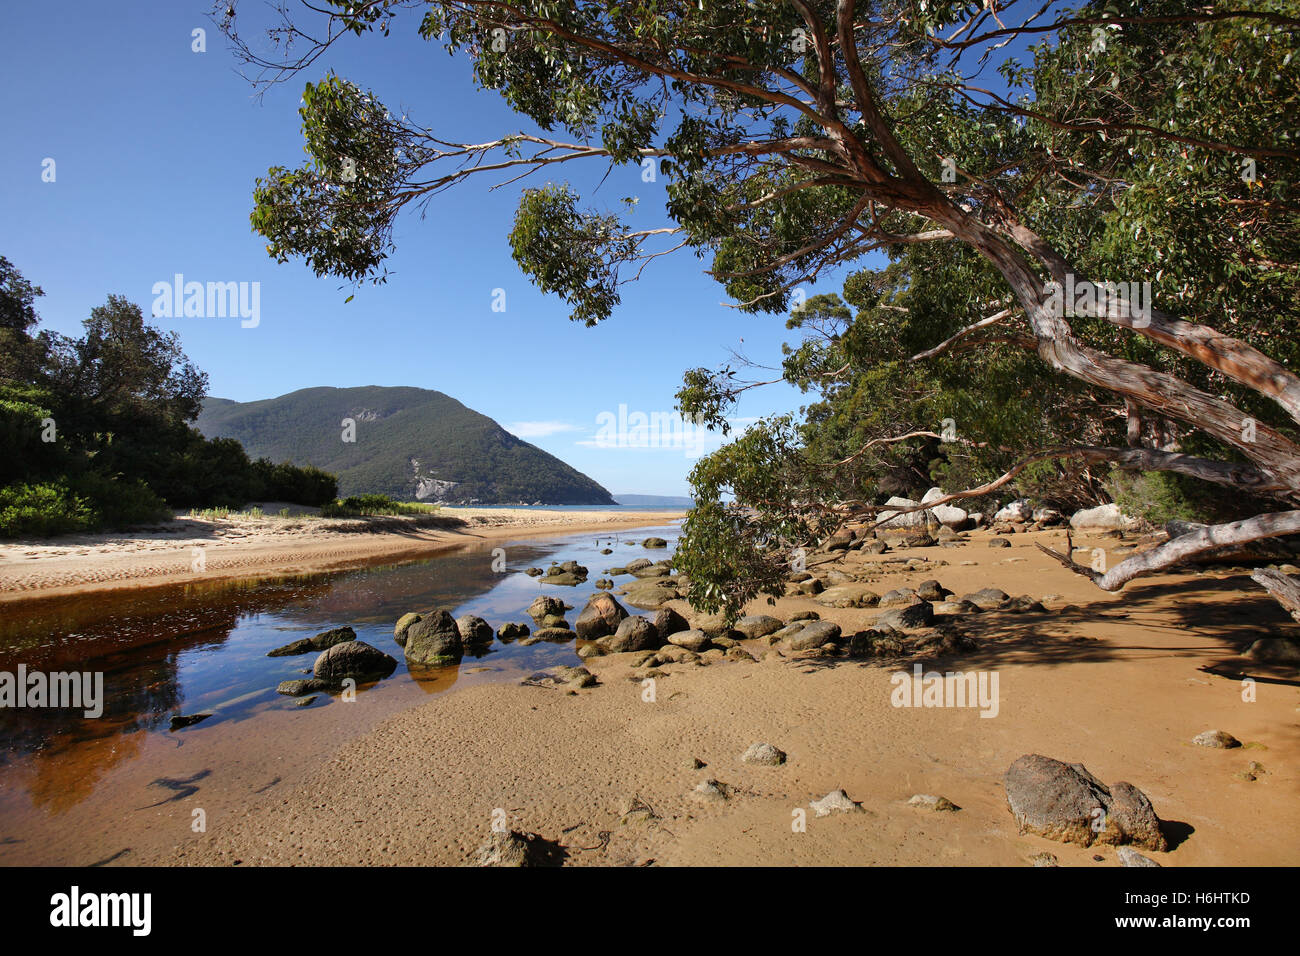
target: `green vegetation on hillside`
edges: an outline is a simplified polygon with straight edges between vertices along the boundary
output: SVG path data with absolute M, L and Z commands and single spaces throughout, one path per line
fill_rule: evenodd
M 314 465 L 338 475 L 340 495 L 380 494 L 403 500 L 422 499 L 449 502 L 580 504 L 614 504 L 607 490 L 555 457 L 505 431 L 497 423 L 440 392 L 418 388 L 369 386 L 352 388 L 309 388 L 268 400 L 245 403 L 209 398 L 195 424 L 207 436 L 237 439 L 250 454 Z M 434 481 L 456 483 L 435 488 Z
M 139 306 L 112 294 L 105 305 L 93 309 L 78 339 L 34 329 L 39 321 L 34 304 L 43 291 L 25 279 L 4 256 L 0 258 L 0 537 L 43 536 L 168 520 L 174 507 L 242 507 L 248 500 L 276 500 L 315 506 L 331 501 L 338 495 L 334 477 L 318 469 L 251 459 L 237 441 L 207 439 L 190 426 L 201 406 L 208 378 L 185 357 L 175 332 L 162 332 L 145 323 Z

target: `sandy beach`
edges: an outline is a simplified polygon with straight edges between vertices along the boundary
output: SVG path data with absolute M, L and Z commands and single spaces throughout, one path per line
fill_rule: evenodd
M 0 603 L 192 582 L 346 569 L 383 560 L 399 561 L 428 556 L 465 543 L 531 534 L 560 534 L 591 530 L 607 531 L 666 523 L 682 516 L 678 511 L 579 511 L 491 508 L 443 508 L 431 515 L 325 519 L 302 513 L 286 518 L 272 516 L 281 505 L 268 502 L 261 517 L 243 514 L 220 517 L 181 516 L 169 523 L 132 533 L 67 536 L 50 541 L 0 542 Z M 309 512 L 313 509 L 294 508 L 293 512 Z
M 73 863 L 216 865 L 471 864 L 496 822 L 543 838 L 565 865 L 1028 865 L 1045 852 L 1063 866 L 1119 866 L 1115 846 L 1077 846 L 1019 832 L 1002 787 L 1005 770 L 1024 753 L 1080 763 L 1107 784 L 1126 780 L 1146 793 L 1164 824 L 1169 850 L 1142 852 L 1164 866 L 1295 865 L 1300 862 L 1300 688 L 1295 666 L 1259 664 L 1240 655 L 1254 639 L 1300 631 L 1241 571 L 1213 570 L 1154 576 L 1119 594 L 1105 594 L 1043 555 L 1033 544 L 1063 545 L 1063 532 L 1043 531 L 1010 536 L 1011 547 L 991 551 L 984 531 L 955 547 L 895 551 L 883 558 L 853 551 L 813 570 L 839 570 L 881 592 L 934 579 L 959 596 L 989 586 L 1042 601 L 1042 612 L 986 611 L 961 618 L 971 649 L 887 660 L 793 653 L 762 638 L 740 643 L 753 658 L 658 664 L 650 700 L 636 654 L 611 654 L 584 662 L 599 683 L 576 690 L 519 685 L 518 678 L 466 685 L 386 716 L 361 706 L 276 714 L 266 723 L 187 729 L 183 749 L 146 741 L 120 785 L 70 810 L 42 853 Z M 1000 691 L 996 716 L 981 717 L 979 709 L 896 707 L 890 677 L 916 664 L 940 671 L 996 672 Z M 880 608 L 834 608 L 800 595 L 748 609 L 783 619 L 811 610 L 850 633 L 875 621 Z M 193 779 L 243 753 L 220 795 L 205 788 L 186 801 L 159 798 L 158 766 L 168 759 L 173 778 Z M 817 818 L 809 803 L 841 788 L 862 810 Z M 770 743 L 789 755 L 781 766 L 755 766 L 739 759 L 754 742 Z M 1243 745 L 1226 751 L 1192 744 L 1193 737 L 1209 728 L 1227 731 Z M 913 794 L 941 795 L 960 809 L 939 813 L 907 805 Z M 708 778 L 726 785 L 727 799 L 702 803 L 693 790 Z M 262 745 L 269 729 L 300 742 L 288 749 Z M 194 805 L 207 808 L 207 833 L 189 830 Z M 1075 539 L 1081 546 L 1115 548 L 1119 538 Z M 698 619 L 679 599 L 668 606 Z

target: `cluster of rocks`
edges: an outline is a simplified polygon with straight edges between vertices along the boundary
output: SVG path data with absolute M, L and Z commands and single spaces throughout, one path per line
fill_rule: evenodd
M 977 648 L 976 642 L 960 628 L 948 622 L 935 622 L 929 602 L 915 602 L 886 612 L 870 627 L 848 634 L 833 622 L 817 620 L 793 620 L 766 637 L 786 657 L 798 659 L 845 657 L 900 657 L 922 654 L 934 656 L 969 652 Z M 926 633 L 907 633 L 923 629 Z
M 813 600 L 830 608 L 879 608 L 881 612 L 871 627 L 846 637 L 835 624 L 797 619 L 817 616 L 815 612 L 796 616 L 767 635 L 771 644 L 781 644 L 783 650 L 815 657 L 840 652 L 853 656 L 895 656 L 919 651 L 947 653 L 974 649 L 974 642 L 956 626 L 961 617 L 991 611 L 1020 614 L 1047 613 L 1043 603 L 1028 594 L 1014 597 L 996 588 L 987 588 L 959 597 L 935 579 L 927 579 L 915 587 L 898 587 L 880 595 L 864 582 L 841 583 L 815 590 Z M 933 630 L 931 634 L 918 637 L 907 632 Z M 796 584 L 806 584 L 808 579 L 798 573 Z
M 542 627 L 526 640 L 579 641 L 578 656 L 585 659 L 608 654 L 640 652 L 645 655 L 634 662 L 634 678 L 650 673 L 647 669 L 670 663 L 704 663 L 724 659 L 751 661 L 756 659 L 740 642 L 764 640 L 786 658 L 936 655 L 969 652 L 978 646 L 955 622 L 960 616 L 994 610 L 1010 613 L 1045 613 L 1043 605 L 1028 595 L 1015 598 L 994 588 L 971 593 L 959 599 L 936 580 L 927 580 L 915 588 L 898 588 L 882 596 L 859 584 L 836 585 L 817 596 L 821 603 L 834 607 L 879 607 L 883 611 L 872 626 L 848 635 L 834 622 L 821 620 L 816 610 L 793 613 L 788 622 L 767 614 L 749 614 L 729 622 L 721 615 L 702 616 L 689 621 L 671 607 L 661 607 L 651 616 L 633 615 L 610 593 L 593 594 L 571 626 L 563 614 L 572 608 L 551 597 L 539 596 L 528 611 Z
M 536 567 L 527 568 L 525 573 L 533 577 L 539 578 L 541 583 L 562 586 L 576 586 L 587 581 L 589 570 L 575 561 L 571 560 L 549 566 L 546 570 Z
M 338 689 L 349 679 L 358 682 L 380 680 L 392 674 L 397 665 L 396 659 L 367 643 L 356 639 L 356 634 L 351 627 L 345 626 L 324 631 L 312 637 L 300 639 L 268 652 L 269 657 L 294 656 L 318 651 L 312 670 L 312 677 L 281 682 L 277 687 L 277 693 L 300 698 L 317 692 Z M 309 699 L 300 703 L 310 703 Z
M 633 679 L 654 675 L 651 669 L 667 663 L 706 663 L 724 659 L 751 661 L 755 659 L 741 642 L 764 641 L 784 658 L 903 656 L 919 653 L 938 655 L 973 651 L 977 644 L 951 620 L 941 620 L 932 601 L 952 596 L 935 581 L 925 582 L 917 590 L 899 589 L 881 597 L 869 591 L 844 591 L 860 602 L 848 606 L 877 606 L 886 608 L 872 627 L 847 635 L 835 622 L 821 620 L 817 611 L 796 612 L 788 622 L 767 614 L 748 614 L 729 623 L 723 615 L 702 616 L 689 622 L 673 608 L 660 608 L 652 617 L 632 616 L 611 594 L 594 594 L 577 619 L 572 634 L 582 642 L 577 654 L 584 659 L 606 654 L 640 652 L 644 655 L 633 662 Z M 1030 597 L 1014 598 L 992 588 L 956 601 L 941 601 L 948 619 L 963 613 L 977 613 L 983 608 L 1015 612 L 1045 609 Z M 925 629 L 926 634 L 905 633 Z M 833 606 L 847 606 L 837 599 Z
M 853 550 L 880 553 L 890 547 L 916 548 L 935 546 L 954 546 L 964 540 L 962 532 L 986 527 L 998 535 L 1067 526 L 1076 531 L 1091 533 L 1131 531 L 1140 522 L 1121 513 L 1117 505 L 1109 504 L 1077 511 L 1068 518 L 1056 508 L 1035 505 L 1027 499 L 1016 499 L 989 513 L 967 510 L 952 504 L 936 505 L 925 510 L 916 510 L 948 496 L 941 488 L 930 488 L 919 500 L 895 496 L 890 497 L 876 516 L 873 530 L 842 528 L 821 542 L 821 549 L 828 552 Z M 996 548 L 1007 544 L 994 539 Z
M 539 567 L 529 567 L 524 571 L 528 575 L 539 579 L 540 583 L 570 587 L 585 583 L 589 575 L 589 569 L 570 559 L 560 563 L 554 563 L 544 570 Z M 608 569 L 604 573 L 608 575 L 633 574 L 637 576 L 657 576 L 671 574 L 671 559 L 653 563 L 647 559 L 637 559 L 625 567 Z M 659 537 L 647 537 L 640 544 L 647 549 L 666 549 L 669 542 Z M 607 578 L 597 580 L 595 586 L 602 589 L 610 589 L 614 583 Z M 652 567 L 656 570 L 647 575 L 637 573 L 642 569 Z M 603 548 L 600 553 L 607 555 L 613 553 L 611 548 Z M 635 542 L 625 542 L 630 545 Z
M 670 601 L 686 597 L 689 590 L 689 580 L 683 575 L 674 575 L 673 570 L 673 559 L 669 557 L 655 562 L 645 558 L 638 558 L 622 566 L 609 568 L 605 573 L 613 577 L 629 575 L 634 579 L 617 587 L 616 593 L 624 597 L 627 603 L 644 610 L 654 610 L 662 607 Z M 615 588 L 614 581 L 607 579 L 611 590 Z
M 531 633 L 528 625 L 517 622 L 505 623 L 495 630 L 481 617 L 467 614 L 455 619 L 445 608 L 430 611 L 408 613 L 399 618 L 394 628 L 394 640 L 403 649 L 408 666 L 419 668 L 455 665 L 467 654 L 481 655 L 491 644 L 494 637 L 505 643 L 527 641 Z
M 672 600 L 687 597 L 690 582 L 684 575 L 675 575 L 672 556 L 656 561 L 645 558 L 637 558 L 624 565 L 607 568 L 593 584 L 596 589 L 606 591 L 614 591 L 625 598 L 628 603 L 641 609 L 654 610 Z M 538 579 L 540 583 L 573 587 L 587 581 L 590 570 L 574 561 L 566 561 L 544 570 L 536 567 L 528 568 L 525 573 Z M 658 537 L 647 537 L 640 545 L 648 549 L 668 548 L 668 541 Z M 630 575 L 634 580 L 620 586 L 612 579 Z M 600 553 L 607 554 L 612 553 L 612 549 L 606 548 Z M 625 542 L 630 545 L 636 542 Z
M 814 570 L 793 571 L 787 574 L 785 592 L 787 596 L 817 597 L 825 591 L 844 585 L 855 585 L 869 582 L 889 573 L 916 573 L 933 572 L 950 565 L 947 561 L 927 559 L 915 556 L 888 556 L 864 565 L 857 571 L 835 566 L 832 562 L 823 561 L 814 566 Z M 844 595 L 853 593 L 853 588 L 842 591 L 836 591 L 830 600 L 845 600 Z M 879 541 L 880 549 L 876 553 L 883 555 L 891 549 Z M 857 606 L 849 597 L 849 602 L 837 605 L 843 607 Z
M 705 661 L 727 657 L 740 660 L 754 660 L 739 644 L 739 635 L 732 637 L 720 618 L 702 618 L 695 627 L 672 608 L 661 608 L 651 617 L 631 615 L 612 594 L 601 593 L 592 596 L 575 620 L 573 633 L 582 643 L 577 654 L 584 659 L 607 654 L 643 652 L 644 656 L 636 662 L 636 667 L 652 667 L 658 664 Z

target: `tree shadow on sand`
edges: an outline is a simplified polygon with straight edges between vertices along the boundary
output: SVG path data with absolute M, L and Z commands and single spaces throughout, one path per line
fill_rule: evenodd
M 1126 657 L 1202 656 L 1209 650 L 1217 659 L 1200 667 L 1201 671 L 1236 678 L 1249 676 L 1261 683 L 1300 686 L 1294 666 L 1249 660 L 1241 655 L 1256 639 L 1285 636 L 1300 641 L 1300 626 L 1244 572 L 1225 577 L 1148 581 L 1125 589 L 1118 602 L 1114 598 L 1042 612 L 990 611 L 937 619 L 937 629 L 963 633 L 973 639 L 977 647 L 964 651 L 941 646 L 917 647 L 914 654 L 858 659 L 865 666 L 892 666 L 939 661 L 976 661 L 983 667 L 1011 664 L 1054 666 L 1075 663 L 1096 663 Z M 1174 643 L 1144 643 L 1117 632 L 1119 627 L 1153 630 L 1179 638 Z M 844 663 L 844 659 L 807 659 L 798 664 L 813 670 Z

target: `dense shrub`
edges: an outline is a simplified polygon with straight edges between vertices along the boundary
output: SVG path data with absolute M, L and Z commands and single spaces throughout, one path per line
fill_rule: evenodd
M 331 502 L 322 506 L 321 515 L 327 517 L 350 517 L 362 515 L 391 515 L 424 514 L 437 511 L 438 507 L 434 505 L 394 501 L 386 495 L 378 494 L 365 494 Z
M 67 456 L 63 446 L 56 441 L 48 442 L 44 440 L 45 422 L 53 417 L 46 395 L 34 388 L 17 388 L 0 382 L 0 447 L 4 452 L 0 457 L 0 486 L 38 475 L 46 475 L 58 473 Z M 57 436 L 57 427 L 52 433 Z
M 268 459 L 250 461 L 240 442 L 230 438 L 207 439 L 192 428 L 183 451 L 165 457 L 147 480 L 151 488 L 175 508 L 219 508 L 240 509 L 250 501 L 281 501 L 318 507 L 337 497 L 337 480 L 333 475 L 313 467 L 301 467 L 286 463 L 275 464 Z
M 309 506 L 323 506 L 334 501 L 338 493 L 338 483 L 335 476 L 313 466 L 297 466 L 287 463 L 274 464 L 268 458 L 261 458 L 251 463 L 251 480 L 249 500 L 285 501 Z
M 32 303 L 42 293 L 0 255 L 0 537 L 37 536 L 129 526 L 169 519 L 172 508 L 243 508 L 249 501 L 271 499 L 314 506 L 333 501 L 338 492 L 335 477 L 318 469 L 251 460 L 236 439 L 209 439 L 191 426 L 202 406 L 208 378 L 182 352 L 178 335 L 149 326 L 139 306 L 112 294 L 105 305 L 92 310 L 78 339 L 47 332 L 30 333 L 39 320 Z
M 110 478 L 93 471 L 71 478 L 70 483 L 75 494 L 90 503 L 97 516 L 95 528 L 111 529 L 170 520 L 173 509 L 142 480 L 124 477 Z
M 95 531 L 171 519 L 171 509 L 139 479 L 110 479 L 95 472 L 87 472 L 78 476 L 53 481 L 15 483 L 0 489 L 0 537 L 41 537 L 70 533 Z
M 1159 526 L 1173 520 L 1215 523 L 1237 520 L 1269 509 L 1266 502 L 1243 493 L 1225 494 L 1218 486 L 1173 473 L 1154 472 L 1142 473 L 1125 472 L 1115 469 L 1110 480 L 1112 497 L 1123 513 L 1140 518 Z
M 92 530 L 99 526 L 99 514 L 86 499 L 75 494 L 64 480 L 52 482 L 19 483 L 0 488 L 0 537 L 38 537 Z

